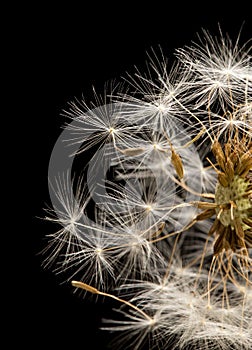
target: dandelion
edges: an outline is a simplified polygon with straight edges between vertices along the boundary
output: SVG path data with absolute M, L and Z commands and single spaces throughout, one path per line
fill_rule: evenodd
M 71 176 L 72 169 L 57 179 L 50 193 L 54 209 L 46 219 L 61 226 L 56 233 L 49 235 L 51 252 L 45 260 L 47 265 L 57 262 L 57 271 L 71 271 L 72 285 L 94 295 L 112 298 L 118 307 L 118 318 L 105 320 L 103 329 L 118 333 L 112 344 L 116 349 L 168 348 L 173 349 L 250 349 L 252 342 L 252 293 L 252 103 L 252 71 L 249 42 L 239 46 L 240 34 L 234 44 L 220 32 L 220 38 L 214 38 L 204 30 L 199 42 L 176 50 L 174 63 L 170 69 L 162 53 L 160 61 L 156 54 L 148 59 L 147 73 L 137 72 L 126 79 L 130 86 L 125 93 L 112 91 L 109 101 L 103 100 L 91 110 L 84 102 L 73 102 L 65 113 L 72 121 L 66 126 L 67 136 L 63 143 L 76 146 L 70 156 L 78 158 L 92 150 L 93 153 L 86 163 L 81 178 L 77 184 Z

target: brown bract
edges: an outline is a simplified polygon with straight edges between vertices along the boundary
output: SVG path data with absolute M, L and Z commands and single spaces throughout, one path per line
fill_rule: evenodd
M 209 232 L 209 235 L 215 235 L 216 239 L 214 245 L 214 254 L 218 255 L 224 251 L 230 250 L 234 252 L 240 251 L 248 257 L 248 248 L 252 247 L 252 145 L 251 138 L 245 137 L 239 137 L 237 133 L 233 138 L 229 137 L 228 141 L 223 145 L 217 140 L 213 143 L 212 150 L 213 155 L 216 161 L 216 165 L 213 165 L 218 175 L 218 180 L 216 186 L 214 203 L 199 202 L 197 207 L 205 209 L 202 213 L 198 214 L 196 220 L 204 220 L 216 215 L 215 220 Z

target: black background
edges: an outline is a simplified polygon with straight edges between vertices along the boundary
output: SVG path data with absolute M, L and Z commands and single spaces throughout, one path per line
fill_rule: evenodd
M 136 7 L 138 3 L 118 2 L 114 5 L 102 6 L 98 3 L 75 5 L 71 3 L 54 7 L 44 5 L 28 6 L 17 11 L 18 22 L 13 21 L 14 33 L 11 45 L 13 65 L 15 76 L 11 89 L 13 98 L 22 96 L 17 115 L 22 134 L 16 148 L 24 146 L 22 166 L 18 166 L 20 176 L 19 188 L 21 192 L 16 202 L 23 215 L 15 224 L 13 241 L 18 249 L 16 266 L 7 273 L 13 284 L 7 291 L 13 291 L 12 304 L 15 300 L 15 308 L 8 311 L 8 329 L 16 331 L 8 339 L 10 347 L 17 342 L 25 348 L 35 348 L 39 346 L 49 349 L 71 348 L 75 349 L 106 349 L 106 343 L 109 337 L 98 330 L 102 316 L 109 317 L 112 304 L 109 300 L 95 302 L 91 295 L 85 299 L 73 294 L 73 289 L 68 283 L 62 284 L 62 279 L 49 270 L 42 269 L 41 265 L 43 258 L 39 252 L 46 246 L 45 235 L 53 231 L 54 227 L 38 218 L 44 216 L 43 208 L 50 202 L 47 186 L 47 174 L 49 158 L 54 144 L 61 131 L 61 127 L 65 120 L 60 114 L 69 101 L 84 95 L 87 101 L 93 99 L 92 86 L 102 93 L 106 81 L 119 78 L 135 66 L 142 67 L 147 57 L 145 52 L 160 45 L 167 56 L 172 57 L 174 49 L 190 43 L 203 28 L 217 35 L 219 22 L 224 33 L 228 32 L 231 38 L 235 39 L 242 25 L 241 43 L 252 37 L 252 24 L 249 14 L 250 8 L 241 2 L 234 3 L 235 9 L 230 1 L 221 8 L 216 4 L 203 2 L 199 5 L 165 2 L 155 2 Z M 16 153 L 17 163 L 21 152 L 17 148 Z M 24 224 L 26 216 L 29 223 Z

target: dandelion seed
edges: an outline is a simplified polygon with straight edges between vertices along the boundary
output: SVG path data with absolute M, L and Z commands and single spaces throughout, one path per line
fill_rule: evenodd
M 66 116 L 72 120 L 72 122 L 66 126 L 73 138 L 66 140 L 68 144 L 79 144 L 79 148 L 75 154 L 78 154 L 86 151 L 98 145 L 100 149 L 106 143 L 110 143 L 116 148 L 127 147 L 127 148 L 135 146 L 134 136 L 133 136 L 137 129 L 134 125 L 128 123 L 126 119 L 122 117 L 121 109 L 119 104 L 106 103 L 98 100 L 101 103 L 90 109 L 82 99 L 81 101 L 71 102 L 69 111 L 65 111 Z
M 83 188 L 83 178 L 78 180 L 76 194 L 74 195 L 72 186 L 73 182 L 70 178 L 69 172 L 54 179 L 56 185 L 51 184 L 51 194 L 54 199 L 54 210 L 52 209 L 47 210 L 48 215 L 45 219 L 60 225 L 62 227 L 55 233 L 48 235 L 50 242 L 47 248 L 47 258 L 44 263 L 47 265 L 51 265 L 59 256 L 63 257 L 63 266 L 68 264 L 68 255 L 72 252 L 76 250 L 81 239 L 81 233 L 79 229 L 78 223 L 81 222 L 85 208 L 88 204 L 90 198 L 88 194 L 87 189 Z
M 128 117 L 132 122 L 137 121 L 138 125 L 150 127 L 154 130 L 159 132 L 173 130 L 178 122 L 180 125 L 182 120 L 185 126 L 189 124 L 193 127 L 190 123 L 186 115 L 185 109 L 178 104 L 174 98 L 175 96 L 182 104 L 186 104 L 187 98 L 186 89 L 187 91 L 187 82 L 190 75 L 190 71 L 185 72 L 178 63 L 176 64 L 168 71 L 167 63 L 163 57 L 162 51 L 161 54 L 161 61 L 159 61 L 156 53 L 154 53 L 154 57 L 149 56 L 149 65 L 147 69 L 150 75 L 142 74 L 138 69 L 135 74 L 124 80 L 128 81 L 134 90 L 132 94 L 123 96 L 123 101 L 127 108 L 122 114 Z
M 219 39 L 214 39 L 207 31 L 203 31 L 204 36 L 200 37 L 199 43 L 194 43 L 191 47 L 187 47 L 182 49 L 177 49 L 177 56 L 195 75 L 195 80 L 191 81 L 191 86 L 194 90 L 192 94 L 192 99 L 196 99 L 198 108 L 203 105 L 208 106 L 212 105 L 217 100 L 221 106 L 226 104 L 232 107 L 239 104 L 243 100 L 244 92 L 252 89 L 252 72 L 249 52 L 251 48 L 244 45 L 239 48 L 239 35 L 234 45 L 229 37 L 225 38 L 221 32 Z

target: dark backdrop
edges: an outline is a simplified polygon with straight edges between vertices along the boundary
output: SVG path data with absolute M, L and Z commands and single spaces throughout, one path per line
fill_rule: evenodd
M 249 17 L 249 8 L 240 1 L 232 5 L 230 1 L 221 8 L 217 4 L 201 2 L 199 6 L 166 1 L 160 2 L 154 1 L 144 5 L 131 4 L 119 1 L 114 6 L 107 4 L 103 6 L 98 3 L 75 5 L 70 2 L 63 6 L 39 5 L 22 8 L 23 15 L 19 17 L 19 23 L 16 27 L 14 49 L 17 59 L 18 86 L 13 88 L 17 95 L 22 94 L 21 113 L 22 140 L 21 144 L 25 146 L 25 167 L 29 170 L 19 169 L 26 174 L 27 184 L 20 183 L 23 199 L 19 205 L 29 219 L 27 226 L 22 225 L 22 219 L 15 223 L 15 234 L 21 238 L 18 248 L 21 253 L 14 270 L 8 274 L 20 283 L 14 289 L 14 297 L 19 307 L 10 313 L 10 330 L 16 329 L 15 336 L 9 338 L 10 344 L 17 341 L 25 348 L 35 348 L 39 346 L 49 349 L 105 349 L 108 336 L 98 332 L 102 316 L 109 317 L 112 304 L 109 300 L 95 303 L 91 296 L 85 299 L 73 294 L 73 288 L 68 284 L 61 284 L 62 279 L 54 275 L 52 271 L 43 269 L 41 265 L 43 258 L 39 253 L 45 246 L 45 235 L 55 228 L 39 218 L 44 216 L 43 208 L 50 202 L 47 186 L 47 174 L 49 158 L 54 144 L 61 131 L 61 127 L 65 120 L 60 113 L 74 97 L 81 98 L 83 93 L 87 100 L 92 99 L 92 85 L 99 93 L 103 91 L 104 83 L 112 79 L 118 79 L 128 71 L 132 70 L 134 65 L 141 67 L 146 59 L 146 51 L 159 45 L 167 55 L 172 56 L 174 49 L 190 43 L 203 28 L 218 35 L 218 25 L 232 37 L 236 37 L 243 23 L 242 42 L 251 37 L 252 31 L 252 23 Z

